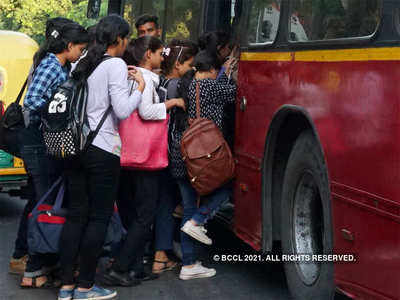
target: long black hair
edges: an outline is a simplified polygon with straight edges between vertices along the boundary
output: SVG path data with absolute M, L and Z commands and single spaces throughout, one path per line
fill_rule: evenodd
M 155 37 L 149 36 L 144 36 L 137 39 L 133 40 L 129 43 L 125 52 L 123 58 L 128 65 L 133 65 L 138 66 L 142 61 L 145 55 L 146 51 L 151 50 L 151 52 L 155 52 L 159 49 L 163 47 L 162 41 Z
M 175 120 L 177 128 L 183 130 L 187 127 L 188 119 L 189 95 L 189 88 L 194 78 L 196 72 L 207 72 L 213 69 L 218 70 L 221 65 L 219 60 L 214 53 L 210 53 L 206 50 L 202 50 L 195 56 L 193 64 L 194 65 L 194 69 L 187 72 L 181 79 L 178 92 L 180 96 L 184 99 L 187 110 L 177 109 L 176 114 Z
M 87 54 L 78 64 L 72 75 L 75 79 L 80 80 L 88 77 L 101 61 L 109 46 L 116 45 L 118 42 L 118 38 L 125 39 L 130 33 L 130 27 L 128 23 L 120 16 L 116 14 L 112 14 L 101 19 L 95 28 L 96 36 L 95 44 L 90 48 Z
M 167 49 L 169 49 L 169 54 L 164 55 L 164 59 L 161 65 L 162 72 L 164 76 L 168 76 L 172 71 L 177 61 L 182 64 L 186 61 L 195 56 L 198 52 L 198 48 L 196 44 L 188 40 L 184 40 L 174 39 L 168 44 Z
M 95 46 L 96 42 L 96 25 L 92 25 L 92 26 L 87 27 L 87 29 L 89 37 L 88 45 L 87 47 L 88 51 Z
M 42 60 L 48 53 L 52 53 L 57 54 L 61 53 L 68 48 L 68 43 L 79 44 L 88 43 L 89 38 L 88 34 L 85 28 L 73 21 L 65 18 L 54 18 L 48 20 L 46 24 L 46 28 L 45 35 L 46 39 L 38 51 L 34 54 L 34 69 L 38 66 Z

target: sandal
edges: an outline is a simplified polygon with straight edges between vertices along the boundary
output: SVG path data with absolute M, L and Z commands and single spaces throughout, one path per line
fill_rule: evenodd
M 52 289 L 57 287 L 56 282 L 57 281 L 53 281 L 49 276 L 41 276 L 37 277 L 31 277 L 32 281 L 31 285 L 23 285 L 21 281 L 20 288 L 23 289 Z M 39 286 L 36 279 L 40 277 L 47 277 L 45 282 Z M 61 282 L 60 283 L 61 285 Z
M 152 268 L 152 273 L 156 274 L 160 274 L 166 271 L 169 271 L 175 269 L 178 265 L 178 263 L 174 261 L 171 260 L 163 261 L 154 260 L 153 262 L 155 263 L 159 263 L 164 265 L 165 266 L 159 269 L 156 269 Z M 171 263 L 172 261 L 172 265 L 170 266 L 168 266 L 168 263 Z

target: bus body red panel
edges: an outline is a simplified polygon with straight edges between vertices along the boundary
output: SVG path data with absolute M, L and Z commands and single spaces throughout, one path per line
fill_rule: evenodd
M 312 118 L 323 148 L 331 182 L 335 253 L 354 253 L 358 261 L 354 263 L 337 263 L 334 268 L 337 286 L 360 299 L 400 299 L 399 275 L 400 269 L 400 196 L 400 112 L 399 107 L 400 85 L 395 79 L 400 77 L 400 61 L 385 61 L 305 62 L 294 61 L 241 61 L 239 79 L 239 101 L 244 95 L 248 102 L 247 109 L 243 112 L 238 109 L 237 115 L 235 151 L 237 155 L 238 165 L 235 193 L 235 232 L 256 249 L 261 249 L 261 169 L 255 165 L 262 160 L 266 136 L 271 120 L 280 107 L 286 104 L 293 104 L 304 108 Z M 246 192 L 240 185 L 249 187 Z

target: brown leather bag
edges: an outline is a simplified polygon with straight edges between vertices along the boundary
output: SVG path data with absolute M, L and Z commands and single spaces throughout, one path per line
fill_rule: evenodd
M 197 192 L 201 196 L 209 194 L 231 180 L 234 176 L 234 172 L 235 166 L 232 154 L 230 148 L 217 125 L 212 121 L 208 119 L 200 117 L 200 91 L 199 82 L 196 85 L 196 119 L 189 120 L 189 127 L 184 133 L 181 142 L 181 152 L 186 166 L 189 179 L 193 187 Z

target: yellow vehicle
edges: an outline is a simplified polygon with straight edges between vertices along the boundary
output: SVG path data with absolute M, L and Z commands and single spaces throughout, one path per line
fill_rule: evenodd
M 27 77 L 32 64 L 33 56 L 39 47 L 36 42 L 26 35 L 18 32 L 6 31 L 0 30 L 0 100 L 4 109 L 15 100 L 23 84 Z M 27 177 L 22 160 L 0 150 L 0 191 L 18 195 L 27 184 Z

